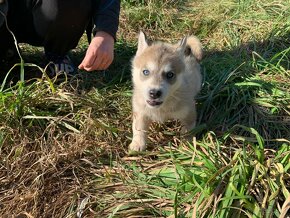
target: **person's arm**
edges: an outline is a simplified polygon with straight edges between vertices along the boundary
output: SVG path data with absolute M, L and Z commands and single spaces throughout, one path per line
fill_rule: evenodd
M 114 43 L 116 39 L 116 33 L 118 29 L 119 22 L 120 4 L 120 0 L 99 0 L 97 6 L 95 7 L 97 10 L 94 17 L 94 22 L 95 26 L 94 31 L 95 36 L 93 38 L 86 53 L 85 57 L 82 62 L 79 66 L 79 69 L 83 69 L 87 71 L 102 70 L 107 69 L 113 61 L 114 55 Z
M 96 7 L 97 11 L 94 15 L 94 23 L 95 25 L 94 32 L 103 31 L 110 34 L 116 41 L 116 33 L 118 29 L 119 22 L 120 6 L 120 0 L 99 0 L 97 5 Z

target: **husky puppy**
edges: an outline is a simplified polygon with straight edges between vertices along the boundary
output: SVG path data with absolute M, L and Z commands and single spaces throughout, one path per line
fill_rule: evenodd
M 138 46 L 136 54 L 132 60 L 132 68 L 133 92 L 132 102 L 133 110 L 133 138 L 128 150 L 135 151 L 142 151 L 146 149 L 146 136 L 149 126 L 152 121 L 163 122 L 169 119 L 179 119 L 182 125 L 182 132 L 185 133 L 191 130 L 196 125 L 196 118 L 195 97 L 201 89 L 201 77 L 199 61 L 202 59 L 202 47 L 200 41 L 194 36 L 186 37 L 176 44 L 171 44 L 159 41 L 148 44 L 144 33 L 140 32 L 138 40 Z

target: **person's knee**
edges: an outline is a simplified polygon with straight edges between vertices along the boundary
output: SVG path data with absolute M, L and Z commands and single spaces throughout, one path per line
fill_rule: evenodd
M 42 3 L 36 6 L 33 13 L 35 25 L 37 31 L 41 35 L 46 35 L 46 33 L 52 29 L 57 28 L 64 28 L 64 29 L 73 27 L 74 28 L 79 28 L 85 25 L 91 17 L 92 13 L 91 0 L 48 0 L 44 1 Z
M 51 0 L 47 2 L 53 2 L 55 8 L 56 14 L 53 14 L 48 11 L 53 8 L 44 8 L 41 10 L 46 10 L 46 14 L 49 14 L 50 16 L 34 20 L 39 23 L 36 23 L 36 28 L 39 33 L 44 39 L 44 44 L 45 50 L 57 53 L 63 54 L 77 45 L 79 40 L 83 34 L 86 28 L 88 23 L 92 18 L 92 13 L 91 0 Z M 44 6 L 49 3 L 45 3 Z
M 91 0 L 47 0 L 42 2 L 42 4 L 40 9 L 42 13 L 48 20 L 53 21 L 61 19 L 65 19 L 72 22 L 73 23 L 79 22 L 85 19 L 92 14 Z

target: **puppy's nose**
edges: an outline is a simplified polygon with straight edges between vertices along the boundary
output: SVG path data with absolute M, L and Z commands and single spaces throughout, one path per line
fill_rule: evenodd
M 149 92 L 149 96 L 153 99 L 157 99 L 157 98 L 161 97 L 162 93 L 162 91 L 160 90 L 155 89 L 151 89 Z

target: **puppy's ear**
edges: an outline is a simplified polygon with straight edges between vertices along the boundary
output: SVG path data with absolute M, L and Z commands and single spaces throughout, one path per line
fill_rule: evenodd
M 179 43 L 178 50 L 183 54 L 186 56 L 190 55 L 191 54 L 187 52 L 190 52 L 190 50 L 188 51 L 187 41 L 187 37 L 185 37 L 179 41 Z
M 136 55 L 138 56 L 139 55 L 148 47 L 148 43 L 145 35 L 142 31 L 140 31 L 138 39 L 138 46 Z
M 191 36 L 183 38 L 180 42 L 179 48 L 184 55 L 187 56 L 193 55 L 196 59 L 197 61 L 201 61 L 202 57 L 202 46 L 198 38 L 194 36 Z

